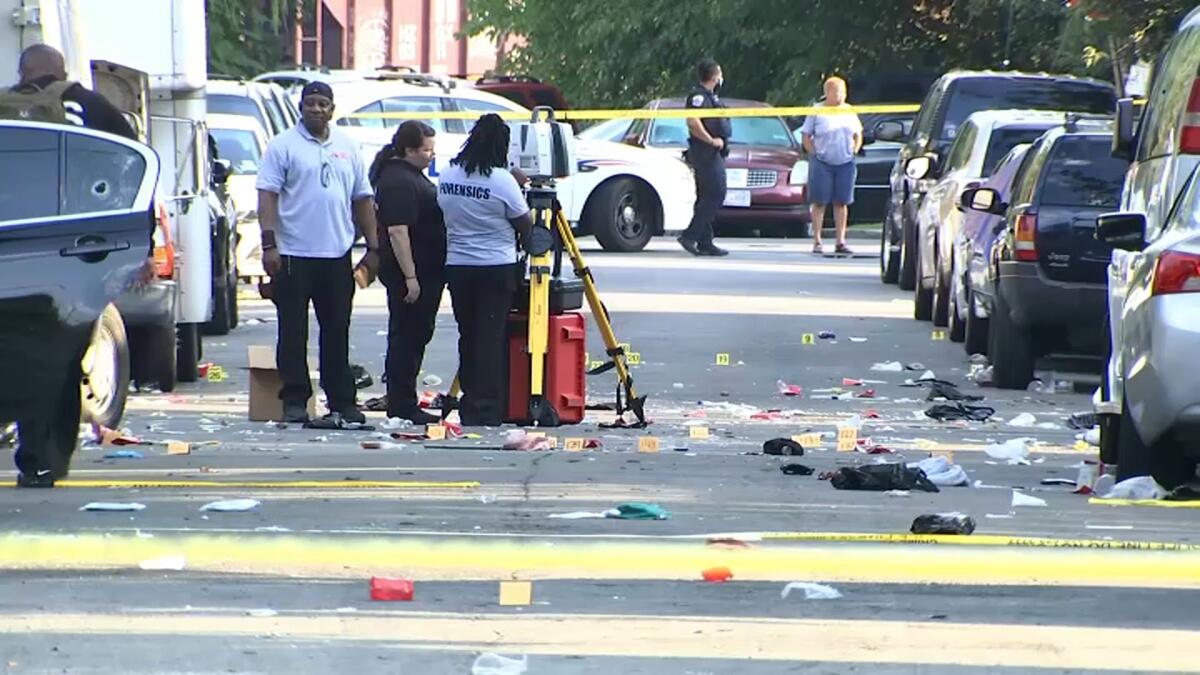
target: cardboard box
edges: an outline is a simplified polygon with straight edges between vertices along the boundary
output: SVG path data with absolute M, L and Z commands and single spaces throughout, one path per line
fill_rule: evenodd
M 283 407 L 279 395 L 282 384 L 277 368 L 274 345 L 251 345 L 248 349 L 248 367 L 250 375 L 249 396 L 249 421 L 283 421 Z M 316 399 L 315 394 L 307 401 L 307 410 L 310 418 L 316 418 Z

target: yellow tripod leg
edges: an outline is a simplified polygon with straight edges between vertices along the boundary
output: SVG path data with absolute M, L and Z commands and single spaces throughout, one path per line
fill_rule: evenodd
M 540 255 L 531 257 L 529 270 L 530 288 L 528 324 L 528 351 L 530 359 L 530 421 L 543 426 L 558 426 L 557 413 L 546 409 L 550 406 L 544 399 L 544 377 L 549 336 L 550 295 L 553 255 L 552 250 Z M 542 209 L 535 212 L 534 227 L 552 228 L 551 209 Z

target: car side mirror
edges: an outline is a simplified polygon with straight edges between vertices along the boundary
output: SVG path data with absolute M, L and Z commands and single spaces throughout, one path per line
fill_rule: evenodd
M 906 135 L 903 124 L 895 121 L 884 121 L 876 124 L 871 134 L 872 139 L 893 142 L 903 141 Z
M 1112 157 L 1120 159 L 1132 160 L 1134 152 L 1134 134 L 1133 130 L 1134 116 L 1133 100 L 1129 98 L 1118 99 L 1116 106 L 1116 113 L 1111 150 Z
M 962 208 L 994 215 L 1003 215 L 1007 207 L 1002 201 L 998 192 L 990 188 L 975 187 L 964 190 L 960 198 L 960 204 Z
M 1144 214 L 1133 212 L 1118 212 L 1099 215 L 1095 229 L 1095 238 L 1110 245 L 1115 248 L 1127 251 L 1142 251 L 1146 245 L 1146 218 Z
M 213 161 L 211 170 L 213 183 L 217 185 L 225 185 L 230 177 L 234 172 L 230 161 L 225 159 L 218 159 Z
M 907 177 L 913 180 L 921 180 L 930 177 L 933 172 L 934 166 L 933 156 L 929 155 L 919 155 L 908 160 L 905 165 L 905 173 Z

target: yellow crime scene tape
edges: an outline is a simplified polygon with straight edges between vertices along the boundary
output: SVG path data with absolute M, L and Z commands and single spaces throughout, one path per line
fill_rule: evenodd
M 818 106 L 682 109 L 609 109 L 555 110 L 555 120 L 665 119 L 759 117 L 826 115 L 852 112 L 860 114 L 915 113 L 921 108 L 916 104 L 889 104 L 854 106 L 834 109 Z M 390 113 L 353 113 L 340 117 L 357 119 L 446 120 L 476 120 L 483 114 L 477 111 L 415 111 Z M 498 116 L 506 120 L 529 120 L 529 113 L 516 111 L 497 111 Z

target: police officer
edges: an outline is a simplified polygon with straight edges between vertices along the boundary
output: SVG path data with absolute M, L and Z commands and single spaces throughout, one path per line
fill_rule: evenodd
M 693 255 L 724 256 L 729 252 L 713 244 L 713 222 L 724 201 L 726 190 L 725 158 L 728 154 L 727 144 L 731 134 L 731 126 L 728 118 L 689 118 L 687 122 L 689 133 L 688 147 L 685 157 L 693 169 L 696 185 L 696 198 L 693 217 L 687 229 L 677 240 L 684 249 Z M 723 74 L 720 65 L 711 58 L 704 58 L 697 65 L 698 83 L 687 98 L 685 107 L 691 109 L 725 108 L 718 95 L 723 82 Z

